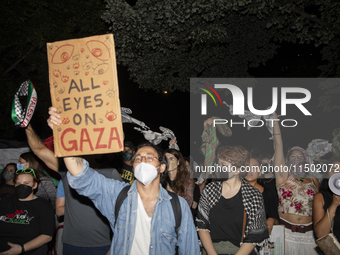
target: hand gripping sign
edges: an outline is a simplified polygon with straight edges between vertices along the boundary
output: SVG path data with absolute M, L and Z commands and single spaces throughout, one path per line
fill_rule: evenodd
M 108 153 L 122 151 L 123 147 L 123 134 L 116 65 L 114 42 L 112 34 L 102 35 L 64 41 L 60 41 L 47 44 L 50 90 L 53 107 L 57 108 L 57 113 L 60 114 L 62 123 L 53 129 L 55 152 L 56 156 L 67 156 Z
M 23 82 L 20 86 L 14 97 L 14 99 L 12 105 L 12 110 L 11 115 L 13 122 L 14 120 L 15 125 L 22 127 L 27 127 L 33 115 L 37 102 L 37 94 L 35 88 L 33 84 L 30 80 L 26 80 L 28 81 Z M 23 96 L 27 97 L 27 102 L 25 107 L 23 108 L 20 102 L 19 97 L 23 97 Z

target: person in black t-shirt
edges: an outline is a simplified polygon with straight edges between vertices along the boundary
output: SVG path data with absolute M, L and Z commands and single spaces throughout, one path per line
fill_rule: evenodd
M 134 174 L 132 168 L 132 158 L 135 152 L 135 148 L 132 142 L 128 141 L 125 141 L 124 144 L 124 150 L 122 153 L 122 159 L 123 159 L 120 166 L 119 165 L 118 170 L 124 182 L 126 182 L 130 184 L 131 185 L 135 179 L 134 176 Z
M 241 177 L 243 175 L 242 170 L 244 167 L 249 165 L 249 153 L 243 146 L 222 146 L 218 148 L 216 157 L 217 161 L 213 174 L 215 179 L 205 187 L 199 201 L 196 223 L 200 238 L 207 254 L 251 254 L 256 244 L 261 243 L 269 237 L 264 208 L 263 198 L 260 192 Z
M 0 254 L 25 254 L 38 255 L 47 254 L 47 243 L 51 241 L 54 233 L 54 223 L 55 225 L 54 211 L 52 205 L 45 200 L 34 195 L 33 191 L 38 187 L 39 178 L 33 169 L 16 170 L 16 175 L 14 179 L 15 187 L 15 193 L 0 200 Z

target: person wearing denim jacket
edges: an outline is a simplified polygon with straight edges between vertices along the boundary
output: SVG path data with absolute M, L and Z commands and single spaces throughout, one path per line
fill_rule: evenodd
M 172 206 L 170 201 L 171 197 L 168 193 L 160 184 L 160 179 L 162 175 L 167 175 L 167 164 L 165 156 L 160 154 L 161 149 L 156 150 L 152 143 L 138 148 L 141 152 L 143 148 L 152 149 L 159 158 L 152 163 L 159 161 L 158 173 L 157 177 L 149 184 L 144 186 L 141 182 L 135 180 L 128 192 L 127 197 L 122 204 L 118 215 L 118 219 L 115 219 L 115 206 L 116 200 L 121 190 L 129 184 L 107 178 L 90 168 L 86 160 L 79 158 L 65 158 L 66 165 L 70 171 L 67 175 L 70 186 L 75 189 L 80 194 L 89 197 L 102 214 L 109 220 L 112 229 L 114 233 L 110 251 L 111 255 L 115 254 L 120 255 L 130 254 L 134 239 L 137 218 L 138 192 L 141 198 L 143 193 L 138 189 L 143 188 L 150 184 L 159 186 L 159 191 L 157 200 L 155 203 L 151 220 L 151 227 L 149 251 L 149 255 L 162 255 L 175 254 L 176 245 L 178 248 L 178 254 L 195 255 L 199 255 L 199 247 L 197 235 L 191 213 L 187 203 L 183 198 L 179 197 L 182 214 L 181 224 L 177 234 L 175 230 L 176 223 Z M 135 168 L 138 163 L 134 162 L 133 167 Z M 138 149 L 135 156 L 139 155 Z M 72 169 L 79 169 L 76 172 Z M 142 162 L 144 156 L 141 156 Z M 165 158 L 163 162 L 162 156 Z

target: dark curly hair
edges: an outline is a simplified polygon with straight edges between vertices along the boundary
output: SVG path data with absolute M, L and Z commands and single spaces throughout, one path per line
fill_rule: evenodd
M 190 176 L 186 166 L 185 160 L 181 152 L 175 149 L 168 149 L 164 152 L 166 153 L 173 154 L 171 155 L 175 156 L 179 163 L 178 168 L 177 166 L 177 171 L 175 179 L 175 184 L 172 189 L 173 189 L 173 191 L 181 196 L 183 196 L 185 192 L 186 186 L 189 180 Z M 166 189 L 168 182 L 170 185 L 170 179 L 168 175 L 167 175 L 164 181 L 162 182 L 162 186 Z

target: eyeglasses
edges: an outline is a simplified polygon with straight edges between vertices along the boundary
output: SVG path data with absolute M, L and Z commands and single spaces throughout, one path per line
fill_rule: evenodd
M 37 178 L 33 169 L 29 168 L 25 169 L 21 169 L 16 171 L 16 174 L 23 173 L 33 173 L 34 177 Z
M 157 157 L 153 155 L 141 156 L 137 155 L 139 156 L 136 156 L 134 162 L 139 163 L 141 163 L 143 160 L 144 157 L 146 162 L 151 162 L 155 159 L 159 160 L 158 159 Z

